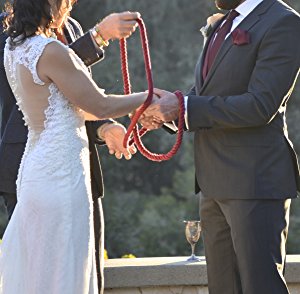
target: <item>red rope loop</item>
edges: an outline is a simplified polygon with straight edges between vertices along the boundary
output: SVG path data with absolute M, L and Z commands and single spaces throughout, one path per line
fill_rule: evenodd
M 145 24 L 142 19 L 137 19 L 138 24 L 140 29 L 140 33 L 143 51 L 148 87 L 148 95 L 146 100 L 140 108 L 135 113 L 132 118 L 123 142 L 124 147 L 127 147 L 135 143 L 141 154 L 150 160 L 158 162 L 168 160 L 176 154 L 182 142 L 184 126 L 184 115 L 185 111 L 183 94 L 178 90 L 174 93 L 179 100 L 179 109 L 178 130 L 176 142 L 170 151 L 165 154 L 159 154 L 153 153 L 146 149 L 141 140 L 141 137 L 148 131 L 145 127 L 139 130 L 138 121 L 143 112 L 150 106 L 153 98 L 153 81 L 149 46 Z M 126 39 L 120 39 L 120 48 L 122 71 L 124 86 L 124 94 L 131 94 L 131 86 L 128 65 L 127 46 Z

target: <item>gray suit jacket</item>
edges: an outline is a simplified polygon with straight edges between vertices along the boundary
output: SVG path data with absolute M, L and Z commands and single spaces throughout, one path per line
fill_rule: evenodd
M 208 37 L 202 54 L 196 67 L 196 78 L 195 85 L 188 95 L 188 122 L 190 131 L 195 131 L 195 152 L 196 174 L 198 187 L 207 197 L 239 199 L 283 199 L 289 197 L 295 197 L 300 189 L 300 183 L 298 161 L 291 142 L 288 137 L 285 115 L 287 103 L 292 92 L 299 71 L 300 61 L 300 18 L 298 14 L 280 0 L 265 0 L 241 22 L 239 28 L 250 33 L 251 39 L 250 44 L 234 45 L 232 36 L 228 37 L 223 44 L 205 81 L 202 78 L 202 68 L 207 47 L 212 34 Z

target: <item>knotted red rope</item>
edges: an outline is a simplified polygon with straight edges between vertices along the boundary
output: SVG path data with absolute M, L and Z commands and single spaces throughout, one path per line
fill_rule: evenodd
M 125 148 L 135 143 L 141 154 L 150 160 L 158 162 L 168 160 L 176 154 L 182 142 L 184 127 L 184 113 L 185 111 L 183 94 L 178 90 L 174 93 L 179 100 L 179 109 L 178 130 L 176 142 L 170 151 L 165 154 L 158 154 L 148 151 L 141 140 L 141 137 L 148 131 L 145 127 L 139 130 L 138 121 L 140 117 L 152 102 L 153 96 L 153 81 L 150 56 L 149 47 L 145 24 L 142 19 L 137 19 L 138 24 L 139 26 L 144 58 L 148 87 L 148 95 L 146 100 L 136 113 L 131 118 L 131 122 L 126 133 L 123 144 Z M 131 86 L 128 65 L 127 46 L 126 39 L 121 39 L 120 42 L 121 62 L 124 86 L 124 94 L 131 94 Z M 133 138 L 130 137 L 133 133 Z

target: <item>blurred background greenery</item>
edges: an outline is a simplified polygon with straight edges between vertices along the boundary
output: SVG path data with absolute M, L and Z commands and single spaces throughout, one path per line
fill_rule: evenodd
M 105 196 L 103 200 L 105 216 L 106 234 L 105 247 L 107 248 L 109 257 L 119 257 L 130 252 L 138 257 L 145 256 L 178 256 L 190 254 L 190 248 L 184 236 L 184 228 L 183 219 L 198 219 L 198 200 L 194 193 L 193 139 L 191 134 L 186 133 L 183 146 L 175 158 L 167 162 L 159 163 L 153 163 L 145 159 L 138 154 L 129 162 L 124 160 L 118 161 L 109 155 L 105 147 L 100 148 L 105 184 Z M 88 30 L 98 21 L 110 13 L 128 10 L 141 12 L 147 28 L 152 60 L 153 73 L 155 86 L 173 91 L 179 89 L 185 92 L 192 86 L 194 78 L 194 67 L 202 47 L 202 36 L 199 30 L 206 21 L 207 16 L 217 12 L 213 0 L 113 0 L 79 0 L 74 9 L 72 14 L 82 25 L 84 30 Z M 105 60 L 93 67 L 93 77 L 101 87 L 105 88 L 107 92 L 122 93 L 123 88 L 120 67 L 118 41 L 113 41 L 107 49 Z M 129 62 L 133 91 L 145 90 L 147 86 L 139 35 L 137 31 L 128 41 Z M 299 81 L 290 103 L 288 111 L 288 119 L 290 136 L 295 145 L 296 151 L 300 154 L 300 134 L 299 130 L 300 116 L 300 84 Z M 300 200 L 295 200 L 292 204 L 292 208 L 288 248 L 288 253 L 300 253 Z M 147 147 L 156 152 L 167 152 L 174 142 L 174 137 L 162 131 L 157 131 L 145 136 L 144 140 Z M 300 5 L 299 0 L 288 0 L 287 3 L 300 12 Z M 0 212 L 0 224 L 5 224 L 5 214 Z M 200 241 L 196 252 L 203 255 L 203 248 Z M 121 119 L 123 123 L 128 124 L 128 119 Z M 0 0 L 1 8 L 5 1 Z

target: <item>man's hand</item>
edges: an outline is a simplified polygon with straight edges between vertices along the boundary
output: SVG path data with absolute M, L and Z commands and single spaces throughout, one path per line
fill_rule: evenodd
M 162 120 L 157 117 L 150 115 L 149 116 L 145 113 L 147 113 L 147 108 L 146 111 L 140 116 L 139 121 L 139 122 L 141 125 L 149 130 L 154 130 L 162 127 L 163 123 L 164 123 Z M 160 96 L 159 96 L 155 93 L 153 93 L 152 103 L 151 105 L 159 100 Z M 131 114 L 132 117 L 135 114 Z M 139 109 L 135 110 L 138 111 Z
M 136 12 L 123 12 L 121 13 L 114 13 L 109 15 L 102 20 L 97 26 L 97 27 L 102 38 L 106 41 L 113 39 L 120 39 L 129 37 L 136 29 L 137 25 L 136 19 L 140 17 L 140 13 Z
M 123 125 L 119 124 L 109 123 L 104 125 L 101 129 L 101 134 L 100 134 L 102 139 L 105 140 L 107 146 L 109 150 L 109 153 L 113 155 L 114 154 L 117 159 L 120 159 L 124 156 L 128 160 L 132 158 L 132 154 L 135 154 L 137 150 L 136 149 L 134 145 L 128 148 L 127 149 L 123 147 L 123 141 L 126 133 L 126 129 Z
M 161 98 L 157 100 L 150 105 L 146 110 L 144 114 L 144 115 L 150 119 L 152 117 L 156 119 L 157 121 L 168 122 L 172 121 L 178 118 L 179 110 L 179 103 L 178 99 L 176 95 L 170 92 L 158 89 L 154 89 L 154 93 L 160 97 Z

